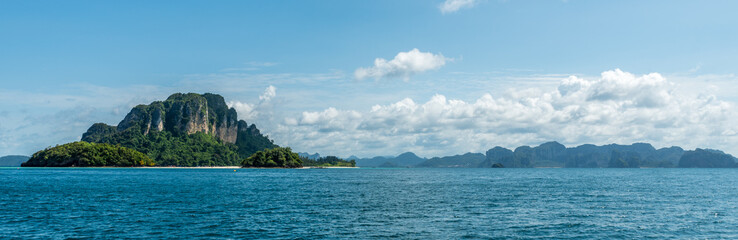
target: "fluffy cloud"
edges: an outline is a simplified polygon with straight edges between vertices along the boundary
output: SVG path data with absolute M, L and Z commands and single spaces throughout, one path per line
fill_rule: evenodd
M 435 95 L 428 102 L 418 103 L 409 98 L 387 105 L 376 105 L 367 111 L 339 110 L 332 108 L 316 112 L 303 112 L 300 118 L 292 118 L 285 120 L 284 132 L 277 131 L 277 135 L 289 135 L 289 145 L 298 150 L 317 151 L 326 154 L 348 155 L 353 154 L 368 156 L 400 153 L 406 151 L 414 151 L 426 156 L 464 153 L 468 151 L 481 152 L 496 145 L 511 147 L 522 145 L 536 145 L 546 141 L 556 140 L 569 145 L 588 143 L 600 144 L 619 143 L 627 144 L 640 141 L 650 142 L 658 146 L 711 147 L 735 151 L 731 143 L 737 140 L 738 127 L 731 122 L 738 117 L 738 109 L 731 103 L 719 100 L 708 93 L 693 95 L 676 94 L 677 85 L 668 81 L 658 73 L 637 76 L 618 69 L 604 72 L 596 79 L 584 79 L 574 76 L 562 80 L 557 88 L 548 90 L 534 89 L 510 90 L 500 96 L 486 94 L 471 102 L 449 99 L 442 95 Z
M 419 73 L 440 68 L 444 65 L 448 59 L 441 54 L 435 54 L 428 52 L 420 52 L 417 48 L 406 52 L 401 52 L 396 55 L 394 59 L 388 61 L 388 60 L 381 58 L 375 59 L 374 66 L 365 68 L 358 68 L 354 74 L 357 79 L 374 78 L 383 78 L 402 77 L 406 80 L 413 74 Z
M 263 94 L 259 96 L 259 99 L 262 101 L 268 101 L 272 99 L 272 98 L 276 96 L 276 87 L 275 87 L 271 85 L 270 86 L 266 88 Z
M 258 113 L 255 110 L 254 104 L 251 104 L 238 101 L 229 101 L 228 103 L 227 101 L 227 106 L 236 110 L 240 119 L 252 119 L 256 117 Z
M 462 8 L 468 8 L 472 7 L 476 4 L 476 0 L 446 0 L 446 1 L 439 5 L 439 9 L 443 14 L 455 12 L 461 9 Z
M 271 105 L 270 101 L 276 96 L 276 87 L 269 85 L 259 97 L 260 102 L 258 104 L 254 104 L 246 103 L 238 101 L 231 101 L 227 102 L 227 106 L 234 108 L 237 112 L 240 119 L 248 120 L 252 120 L 256 119 L 261 116 L 259 115 L 270 114 L 265 112 Z

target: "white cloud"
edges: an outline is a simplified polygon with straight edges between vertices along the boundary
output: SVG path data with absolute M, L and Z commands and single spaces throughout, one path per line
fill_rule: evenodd
M 477 2 L 476 0 L 446 0 L 446 1 L 439 5 L 439 7 L 438 7 L 443 14 L 456 12 L 462 8 L 470 8 L 474 6 Z
M 227 106 L 233 108 L 237 111 L 239 119 L 247 120 L 252 121 L 260 117 L 260 115 L 271 114 L 271 105 L 270 101 L 276 96 L 276 87 L 269 85 L 259 97 L 260 102 L 257 104 L 251 104 L 238 101 L 231 101 L 227 102 Z
M 259 96 L 259 99 L 262 101 L 269 101 L 274 97 L 276 96 L 276 87 L 269 85 L 265 90 L 263 94 Z
M 649 142 L 661 147 L 676 145 L 688 148 L 703 147 L 719 148 L 729 151 L 736 151 L 732 143 L 738 141 L 738 127 L 732 121 L 738 117 L 738 110 L 733 103 L 719 100 L 708 92 L 700 94 L 676 94 L 678 85 L 668 81 L 662 75 L 655 73 L 638 76 L 617 69 L 604 72 L 597 79 L 585 79 L 574 76 L 563 79 L 557 88 L 545 90 L 533 88 L 519 90 L 511 89 L 497 97 L 487 93 L 474 101 L 449 99 L 443 95 L 436 95 L 426 102 L 418 103 L 409 98 L 387 105 L 376 105 L 367 111 L 341 110 L 330 108 L 323 111 L 303 112 L 299 119 L 289 118 L 275 136 L 289 136 L 288 144 L 298 150 L 318 151 L 324 154 L 372 156 L 414 151 L 425 156 L 458 154 L 469 151 L 482 152 L 496 145 L 511 147 L 522 145 L 536 145 L 546 141 L 556 140 L 568 145 L 591 143 L 595 144 Z
M 738 153 L 738 126 L 733 123 L 737 116 L 735 75 L 668 75 L 654 74 L 636 75 L 614 69 L 597 76 L 539 75 L 494 76 L 452 74 L 453 81 L 415 82 L 394 81 L 381 83 L 366 81 L 357 83 L 341 73 L 307 74 L 212 74 L 189 76 L 174 88 L 150 86 L 131 86 L 127 88 L 110 88 L 95 86 L 73 86 L 74 94 L 59 92 L 50 94 L 4 90 L 0 92 L 0 110 L 0 154 L 30 154 L 45 147 L 77 140 L 93 122 L 118 123 L 133 106 L 164 99 L 173 92 L 211 92 L 223 94 L 230 106 L 236 108 L 240 118 L 255 124 L 279 145 L 291 147 L 297 151 L 319 152 L 324 155 L 357 156 L 389 155 L 412 151 L 424 156 L 452 155 L 469 151 L 482 152 L 496 145 L 511 147 L 522 145 L 536 145 L 553 139 L 570 146 L 586 143 L 602 144 L 613 143 L 651 142 L 658 147 L 676 145 L 688 148 L 703 147 L 718 148 L 733 154 Z M 429 89 L 442 89 L 444 95 L 426 95 Z M 275 89 L 267 86 L 279 86 L 279 96 Z M 28 99 L 19 102 L 12 99 Z
M 444 65 L 448 59 L 441 54 L 435 54 L 428 52 L 420 52 L 417 48 L 406 52 L 401 52 L 396 55 L 394 59 L 388 61 L 388 60 L 381 58 L 375 59 L 374 66 L 365 68 L 358 68 L 354 74 L 357 79 L 374 78 L 383 78 L 402 77 L 406 80 L 413 74 L 419 73 L 440 68 Z
M 249 120 L 254 118 L 258 115 L 256 111 L 254 111 L 254 104 L 245 103 L 238 101 L 230 101 L 226 103 L 229 108 L 234 108 L 237 112 L 239 119 L 249 119 Z

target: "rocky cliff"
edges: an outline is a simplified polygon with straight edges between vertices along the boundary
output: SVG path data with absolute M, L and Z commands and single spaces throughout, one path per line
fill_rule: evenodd
M 154 133 L 167 133 L 174 137 L 191 135 L 197 133 L 202 133 L 211 136 L 225 144 L 235 144 L 240 157 L 246 157 L 255 152 L 263 149 L 277 147 L 269 139 L 261 134 L 254 124 L 249 125 L 243 120 L 239 121 L 236 110 L 227 106 L 223 97 L 216 94 L 177 93 L 170 96 L 164 101 L 156 101 L 146 105 L 142 104 L 133 108 L 117 126 L 112 126 L 102 123 L 93 124 L 82 137 L 82 141 L 118 144 L 122 144 L 143 152 L 148 153 L 140 145 L 139 141 L 130 140 L 140 135 L 148 136 Z
M 139 105 L 133 108 L 121 122 L 117 125 L 117 131 L 124 131 L 130 128 L 137 127 L 143 134 L 147 134 L 151 131 L 168 131 L 179 134 L 190 134 L 201 132 L 212 135 L 224 142 L 232 143 L 236 142 L 238 133 L 237 114 L 234 108 L 228 108 L 222 96 L 208 93 L 202 95 L 193 93 L 184 94 L 178 93 L 170 96 L 164 101 L 155 101 L 148 105 Z

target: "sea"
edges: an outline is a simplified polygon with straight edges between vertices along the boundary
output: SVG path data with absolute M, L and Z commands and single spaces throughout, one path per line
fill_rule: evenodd
M 0 239 L 542 239 L 738 239 L 738 169 L 430 169 L 408 168 L 385 169 L 369 168 L 337 169 L 153 169 L 131 168 L 0 168 Z

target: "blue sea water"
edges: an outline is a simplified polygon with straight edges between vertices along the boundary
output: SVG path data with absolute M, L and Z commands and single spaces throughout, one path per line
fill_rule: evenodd
M 237 169 L 147 169 L 114 168 L 110 169 L 59 169 L 1 168 L 0 173 L 0 239 L 81 239 L 138 238 L 259 239 L 268 238 L 291 239 L 397 239 L 578 238 L 582 239 L 685 238 L 738 238 L 738 170 L 732 169 Z

